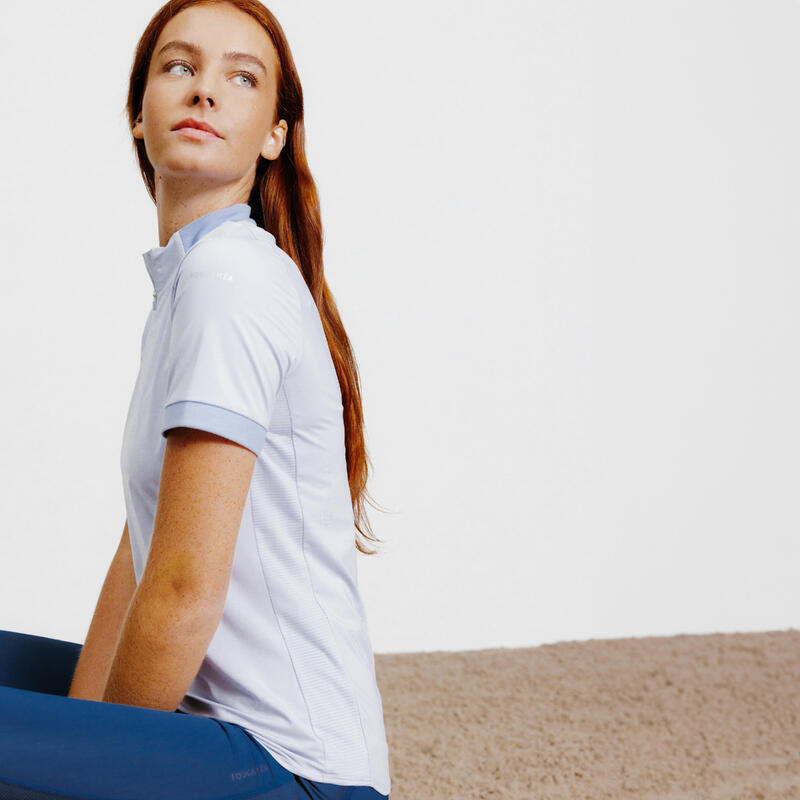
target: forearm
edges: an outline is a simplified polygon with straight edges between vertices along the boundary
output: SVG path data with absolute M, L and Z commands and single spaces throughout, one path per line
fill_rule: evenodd
M 135 595 L 122 629 L 102 699 L 103 701 L 163 710 L 174 711 L 185 695 L 199 670 L 222 615 L 223 604 L 219 603 L 209 612 L 207 605 L 191 603 L 182 599 L 178 592 L 171 593 L 166 590 L 158 594 L 153 589 L 140 588 Z M 194 610 L 203 605 L 203 612 Z
M 103 692 L 127 610 L 136 590 L 136 582 L 130 551 L 120 548 L 112 561 L 105 579 L 86 638 L 72 680 L 68 696 L 98 701 L 102 699 Z

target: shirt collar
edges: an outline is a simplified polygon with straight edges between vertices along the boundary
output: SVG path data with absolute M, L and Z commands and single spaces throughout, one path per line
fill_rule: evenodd
M 141 254 L 156 292 L 160 291 L 170 277 L 185 253 L 205 235 L 226 221 L 247 220 L 255 224 L 250 217 L 251 209 L 250 205 L 245 203 L 238 203 L 213 211 L 196 218 L 173 233 L 166 245 L 155 247 Z

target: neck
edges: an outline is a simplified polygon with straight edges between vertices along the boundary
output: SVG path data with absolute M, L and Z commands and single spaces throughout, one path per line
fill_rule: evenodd
M 157 179 L 155 189 L 158 223 L 159 246 L 165 246 L 175 232 L 199 217 L 216 210 L 238 203 L 247 203 L 249 198 L 250 185 L 233 185 L 207 184 L 200 186 L 195 182 L 183 180 L 179 183 L 166 183 Z

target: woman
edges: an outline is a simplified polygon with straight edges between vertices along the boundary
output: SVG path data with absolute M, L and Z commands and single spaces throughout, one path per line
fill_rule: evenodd
M 330 798 L 354 800 L 388 798 L 390 786 L 387 747 L 370 639 L 357 583 L 356 552 L 362 527 L 367 468 L 357 372 L 350 346 L 323 275 L 321 229 L 316 191 L 304 155 L 302 90 L 284 33 L 274 16 L 255 0 L 171 0 L 156 13 L 139 42 L 131 74 L 127 108 L 141 171 L 158 211 L 159 245 L 142 254 L 155 291 L 141 342 L 141 363 L 124 430 L 121 462 L 127 520 L 84 645 L 4 631 L 0 664 L 0 797 L 183 798 Z

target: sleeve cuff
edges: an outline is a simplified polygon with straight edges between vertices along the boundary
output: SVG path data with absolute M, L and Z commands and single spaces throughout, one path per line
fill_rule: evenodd
M 162 425 L 162 436 L 166 437 L 168 429 L 179 427 L 188 427 L 207 431 L 229 439 L 249 449 L 258 455 L 262 448 L 267 434 L 263 426 L 250 418 L 222 407 L 196 401 L 179 401 L 166 405 Z

